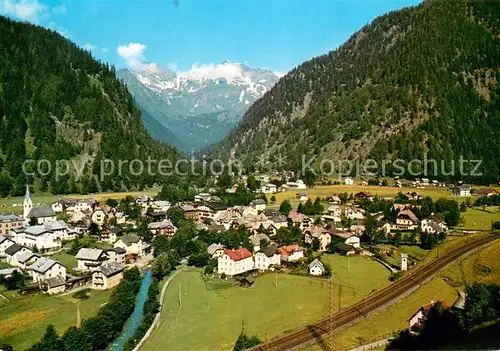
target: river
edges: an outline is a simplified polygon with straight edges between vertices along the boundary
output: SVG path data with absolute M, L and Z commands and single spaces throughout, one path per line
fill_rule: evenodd
M 122 351 L 124 346 L 128 339 L 134 335 L 134 333 L 141 322 L 143 315 L 144 304 L 148 297 L 148 290 L 151 284 L 153 279 L 151 269 L 145 270 L 141 283 L 141 286 L 136 298 L 134 311 L 125 324 L 125 325 L 120 336 L 117 338 L 109 349 L 111 351 Z

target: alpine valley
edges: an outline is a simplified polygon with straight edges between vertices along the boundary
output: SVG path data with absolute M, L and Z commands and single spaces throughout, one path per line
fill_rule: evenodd
M 140 69 L 122 69 L 117 72 L 118 78 L 124 82 L 133 96 L 138 106 L 143 112 L 143 119 L 146 127 L 156 139 L 170 143 L 185 152 L 190 153 L 194 151 L 220 141 L 240 120 L 245 112 L 255 100 L 259 98 L 278 81 L 278 76 L 266 69 L 254 69 L 242 64 L 224 61 L 207 69 L 207 66 L 196 67 L 185 73 L 178 73 L 155 64 L 141 65 Z

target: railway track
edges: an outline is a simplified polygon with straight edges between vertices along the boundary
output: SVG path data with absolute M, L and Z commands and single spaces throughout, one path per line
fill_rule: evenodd
M 331 319 L 327 317 L 314 324 L 301 328 L 272 340 L 266 342 L 249 350 L 256 351 L 277 351 L 296 350 L 301 347 L 317 343 L 325 350 L 330 350 L 323 337 L 328 338 L 328 333 L 337 331 L 346 326 L 355 323 L 358 319 L 363 318 L 380 309 L 387 306 L 416 289 L 441 270 L 459 258 L 499 238 L 500 234 L 491 234 L 448 251 L 445 256 L 442 256 L 422 266 L 411 270 L 401 279 L 378 291 L 355 304 L 345 308 L 333 315 Z

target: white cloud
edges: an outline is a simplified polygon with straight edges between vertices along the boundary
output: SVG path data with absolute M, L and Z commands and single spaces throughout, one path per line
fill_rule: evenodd
M 155 62 L 150 63 L 144 62 L 145 59 L 143 54 L 147 46 L 140 43 L 131 42 L 127 45 L 122 45 L 117 48 L 117 53 L 124 59 L 128 66 L 134 70 L 139 71 L 143 71 L 148 70 L 153 72 L 157 70 L 157 66 Z
M 240 64 L 228 62 L 218 64 L 204 64 L 200 66 L 194 63 L 189 71 L 184 72 L 180 72 L 179 74 L 188 78 L 195 79 L 211 79 L 224 78 L 230 81 L 244 76 L 244 72 Z
M 57 32 L 63 36 L 66 37 L 68 37 L 68 30 L 65 28 L 59 25 L 54 21 L 50 21 L 52 22 L 49 22 L 48 27 L 49 28 Z
M 273 70 L 273 74 L 274 74 L 278 77 L 280 78 L 284 76 L 285 74 L 286 76 L 286 72 L 274 71 Z
M 96 46 L 93 45 L 89 43 L 87 43 L 81 47 L 83 48 L 83 49 L 88 51 L 92 51 L 92 50 L 96 49 Z
M 143 53 L 147 46 L 144 45 L 140 43 L 131 42 L 127 45 L 122 45 L 118 47 L 117 52 L 120 56 L 126 60 L 126 61 L 132 59 L 143 59 Z
M 52 8 L 52 12 L 58 14 L 66 14 L 67 12 L 67 8 L 65 3 L 61 3 L 61 4 Z
M 18 18 L 22 20 L 37 22 L 42 13 L 47 10 L 47 6 L 44 5 L 38 2 L 38 0 L 0 0 L 0 12 L 4 13 L 4 14 Z

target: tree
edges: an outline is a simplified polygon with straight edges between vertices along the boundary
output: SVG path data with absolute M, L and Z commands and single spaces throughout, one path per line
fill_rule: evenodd
M 156 259 L 161 253 L 163 253 L 167 252 L 170 248 L 170 243 L 169 239 L 165 236 L 159 235 L 154 238 L 152 243 L 153 247 L 153 253 Z
M 91 349 L 91 344 L 89 340 L 88 336 L 83 329 L 72 326 L 66 331 L 62 337 L 62 341 L 65 350 L 78 351 L 85 351 Z
M 447 224 L 452 227 L 453 227 L 459 224 L 460 220 L 460 212 L 457 210 L 459 209 L 450 209 L 445 215 L 444 219 Z
M 172 207 L 167 210 L 167 215 L 168 217 L 171 221 L 174 226 L 178 227 L 180 222 L 180 221 L 184 219 L 184 213 L 182 209 L 178 207 Z
M 496 221 L 492 223 L 492 230 L 500 230 L 500 221 Z
M 153 239 L 153 235 L 151 231 L 148 226 L 148 222 L 144 220 L 142 220 L 138 226 L 137 229 L 137 235 L 143 238 L 144 241 L 150 243 Z
M 204 274 L 207 275 L 212 274 L 214 270 L 214 266 L 210 263 L 209 263 L 205 266 L 204 270 Z
M 97 224 L 94 222 L 92 222 L 89 227 L 89 235 L 92 236 L 98 236 L 100 231 L 98 224 Z
M 255 178 L 253 174 L 250 174 L 247 179 L 247 188 L 250 190 L 254 192 L 256 191 L 259 185 L 259 183 Z
M 205 251 L 190 255 L 188 260 L 188 264 L 192 266 L 199 267 L 203 267 L 207 265 L 209 263 L 210 259 L 210 255 Z
M 268 204 L 268 200 L 266 194 L 263 194 L 262 197 L 262 201 L 263 199 L 265 203 Z
M 53 325 L 49 324 L 46 329 L 46 331 L 41 340 L 41 341 L 32 346 L 28 351 L 64 351 L 64 346 L 62 341 L 58 335 Z
M 313 205 L 315 214 L 319 214 L 323 212 L 324 210 L 324 208 L 319 197 L 318 196 L 315 200 Z
M 498 318 L 499 314 L 499 289 L 497 285 L 489 284 L 476 283 L 466 289 L 465 314 L 466 329 L 470 330 L 475 326 Z
M 32 226 L 38 225 L 38 221 L 36 217 L 31 217 L 29 221 L 29 225 Z
M 258 345 L 262 342 L 257 336 L 248 337 L 245 333 L 242 332 L 239 336 L 237 340 L 233 349 L 233 351 L 241 351 L 254 347 Z
M 153 264 L 153 268 L 152 269 L 153 275 L 159 279 L 161 279 L 170 273 L 170 272 L 173 268 L 170 261 L 169 255 L 167 252 L 163 252 L 156 258 Z
M 313 238 L 312 243 L 312 250 L 314 251 L 318 251 L 320 247 L 320 242 L 318 238 Z
M 114 208 L 118 207 L 118 201 L 116 199 L 108 198 L 105 203 L 106 203 L 107 206 Z
M 421 244 L 424 249 L 431 249 L 435 247 L 438 244 L 439 240 L 438 236 L 434 234 L 425 233 L 425 232 L 420 234 L 420 240 Z
M 462 212 L 462 213 L 467 211 L 467 204 L 466 206 L 465 202 L 462 202 L 460 206 L 460 212 Z
M 270 199 L 271 203 L 273 203 L 273 205 L 276 201 L 277 200 L 275 195 L 272 195 Z
M 288 215 L 292 208 L 292 207 L 289 201 L 288 200 L 284 200 L 281 204 L 279 210 L 279 212 L 285 215 Z

